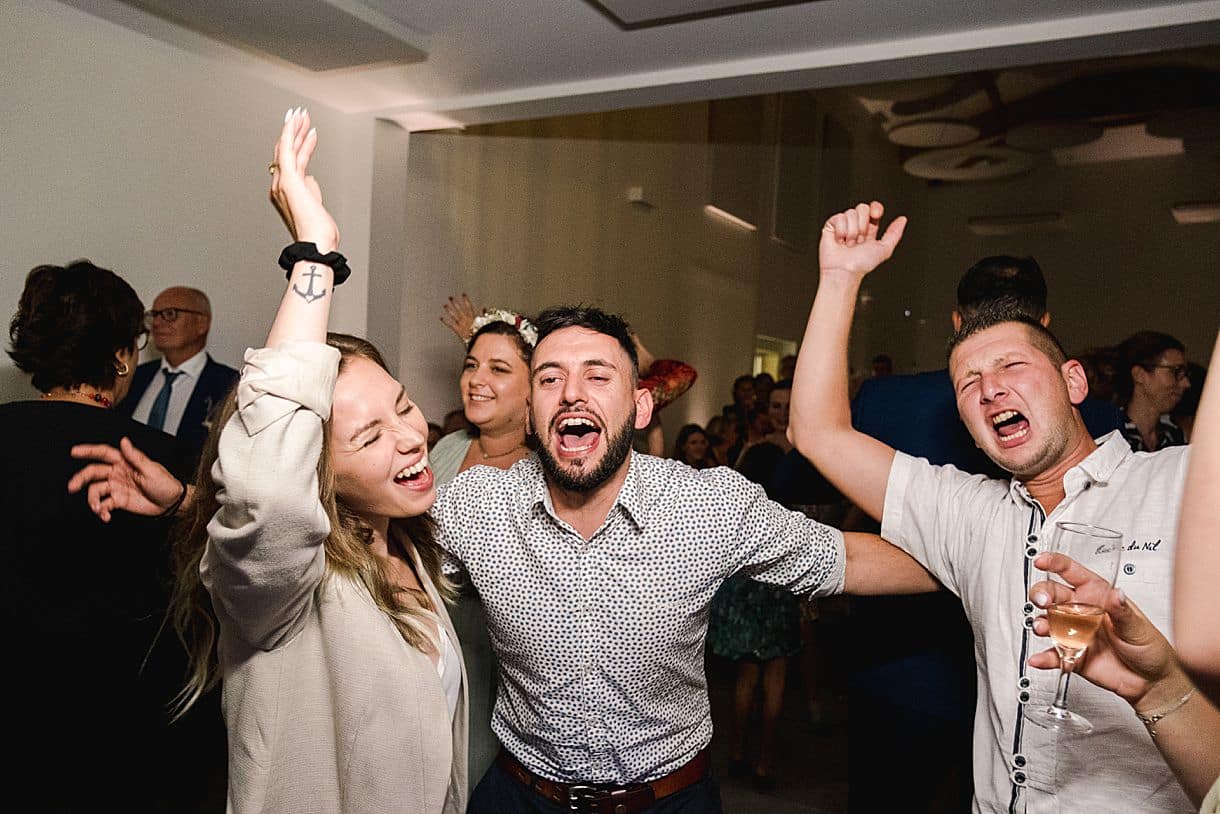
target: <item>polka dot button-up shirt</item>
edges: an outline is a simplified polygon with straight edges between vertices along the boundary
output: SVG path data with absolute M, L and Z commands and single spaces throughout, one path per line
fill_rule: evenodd
M 726 468 L 697 471 L 675 461 L 632 453 L 627 478 L 603 525 L 587 541 L 555 513 L 538 459 L 531 455 L 507 471 L 475 466 L 441 489 L 433 511 L 442 544 L 462 562 L 485 605 L 491 639 L 500 663 L 500 683 L 491 727 L 507 750 L 536 773 L 557 781 L 624 784 L 654 779 L 679 768 L 710 742 L 712 730 L 703 661 L 709 603 L 724 579 L 737 572 L 805 594 L 826 595 L 843 590 L 845 559 L 842 534 L 767 499 L 761 488 Z

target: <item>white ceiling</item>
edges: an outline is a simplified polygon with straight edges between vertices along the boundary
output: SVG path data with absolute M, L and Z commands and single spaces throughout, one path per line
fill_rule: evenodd
M 1144 0 L 1023 0 L 1019 3 L 972 0 L 873 0 L 820 0 L 625 31 L 586 0 L 323 0 L 327 3 L 427 53 L 423 62 L 314 72 L 265 53 L 225 43 L 157 17 L 120 0 L 60 0 L 98 16 L 185 49 L 229 62 L 276 84 L 310 96 L 343 111 L 370 113 L 418 130 L 797 89 L 880 82 L 990 68 L 1220 44 L 1220 0 L 1157 3 Z M 294 13 L 294 0 L 249 0 L 275 31 L 276 21 Z M 196 0 L 159 0 L 158 7 L 197 6 Z

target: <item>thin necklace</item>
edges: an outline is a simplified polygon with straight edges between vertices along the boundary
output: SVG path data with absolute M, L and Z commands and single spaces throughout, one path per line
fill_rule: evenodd
M 64 389 L 62 396 L 56 396 L 49 393 L 43 393 L 40 398 L 46 400 L 86 399 L 95 403 L 104 408 L 108 409 L 112 407 L 113 403 L 111 399 L 99 392 L 86 393 L 78 389 L 72 390 Z
M 516 451 L 525 447 L 525 443 L 519 443 L 504 452 L 493 454 L 489 454 L 484 450 L 481 437 L 475 440 L 478 445 L 479 451 L 483 460 L 487 460 L 504 457 Z

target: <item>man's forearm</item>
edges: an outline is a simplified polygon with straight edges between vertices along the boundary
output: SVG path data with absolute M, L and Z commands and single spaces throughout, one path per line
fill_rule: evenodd
M 863 533 L 845 533 L 844 538 L 847 557 L 844 592 L 849 594 L 864 595 L 915 594 L 941 590 L 942 586 L 927 570 L 909 555 L 876 535 Z
M 848 389 L 847 346 L 860 280 L 842 275 L 824 275 L 820 283 L 798 357 L 791 399 L 791 416 L 788 433 L 790 440 L 834 485 L 871 516 L 880 519 L 893 450 L 852 427 Z
M 820 433 L 851 430 L 850 405 L 848 391 L 847 347 L 860 281 L 840 275 L 821 278 L 806 328 L 797 362 L 791 397 L 789 435 L 796 446 L 818 466 L 818 451 L 810 441 Z

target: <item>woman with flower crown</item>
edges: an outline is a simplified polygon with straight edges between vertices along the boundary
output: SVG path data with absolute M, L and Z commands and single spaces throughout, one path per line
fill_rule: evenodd
M 428 454 L 437 484 L 444 484 L 472 466 L 484 465 L 507 469 L 530 453 L 527 441 L 527 399 L 529 392 L 529 364 L 538 333 L 530 321 L 516 312 L 499 309 L 477 314 L 465 294 L 446 303 L 442 319 L 467 346 L 460 379 L 460 391 L 464 412 L 474 431 L 458 430 L 443 437 Z M 499 752 L 500 745 L 490 726 L 495 699 L 498 667 L 491 645 L 481 601 L 468 580 L 461 580 L 459 597 L 449 610 L 466 660 L 469 695 L 469 782 L 472 791 Z

